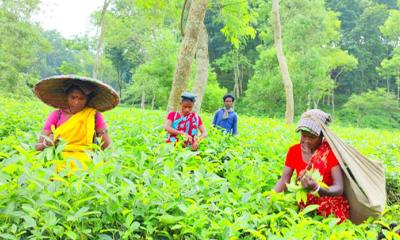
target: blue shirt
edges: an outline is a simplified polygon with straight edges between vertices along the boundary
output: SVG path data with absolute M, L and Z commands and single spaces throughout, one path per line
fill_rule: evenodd
M 237 124 L 238 118 L 236 113 L 232 111 L 233 112 L 228 112 L 228 118 L 224 119 L 223 118 L 224 113 L 224 109 L 219 109 L 215 114 L 213 121 L 213 126 L 218 126 L 226 130 L 226 132 L 232 134 L 232 135 L 236 135 L 237 133 Z

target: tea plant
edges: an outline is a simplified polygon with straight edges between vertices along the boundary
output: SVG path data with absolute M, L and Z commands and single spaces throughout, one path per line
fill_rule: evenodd
M 5 239 L 376 239 L 380 232 L 388 239 L 398 239 L 397 228 L 390 228 L 390 224 L 400 222 L 400 206 L 398 202 L 391 202 L 380 219 L 370 219 L 359 226 L 347 221 L 337 226 L 338 219 L 331 217 L 323 218 L 315 214 L 316 206 L 310 206 L 300 211 L 297 206 L 295 193 L 276 193 L 271 190 L 281 174 L 287 149 L 293 144 L 298 142 L 299 137 L 294 131 L 294 126 L 286 126 L 281 119 L 265 119 L 241 116 L 239 124 L 240 135 L 236 137 L 224 135 L 210 126 L 211 115 L 202 115 L 210 136 L 201 143 L 199 152 L 193 152 L 180 146 L 174 147 L 164 142 L 165 134 L 162 128 L 165 112 L 147 111 L 121 107 L 104 114 L 112 141 L 112 147 L 103 152 L 95 152 L 93 165 L 87 171 L 77 172 L 68 178 L 68 168 L 58 174 L 53 171 L 50 154 L 59 154 L 57 148 L 46 150 L 52 153 L 37 154 L 33 147 L 42 128 L 44 120 L 51 109 L 35 101 L 0 99 L 0 195 L 0 238 Z M 347 128 L 332 126 L 335 132 L 370 158 L 382 160 L 385 164 L 388 176 L 398 176 L 400 140 L 399 131 Z

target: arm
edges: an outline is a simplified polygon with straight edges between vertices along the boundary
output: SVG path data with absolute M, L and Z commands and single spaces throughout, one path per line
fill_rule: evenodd
M 101 138 L 102 145 L 101 146 L 102 150 L 108 148 L 111 142 L 111 140 L 108 134 L 108 132 L 107 125 L 103 116 L 100 112 L 96 112 L 95 117 L 95 132 L 96 138 Z
M 208 135 L 206 130 L 204 126 L 205 125 L 201 125 L 200 124 L 199 129 L 201 133 L 200 137 L 201 139 L 205 139 Z
M 199 143 L 201 139 L 205 139 L 207 136 L 207 132 L 203 124 L 199 126 L 199 129 L 201 133 L 199 137 L 199 139 L 195 139 L 192 145 L 192 150 L 197 150 L 199 145 Z
M 108 134 L 108 132 L 107 128 L 99 128 L 101 129 L 96 129 L 96 137 L 101 138 L 103 143 L 102 142 L 101 148 L 102 146 L 102 150 L 103 150 L 109 147 L 109 146 L 111 142 L 111 140 Z
M 232 134 L 235 135 L 237 134 L 237 126 L 238 118 L 236 114 L 235 115 L 233 121 L 233 129 Z
M 285 166 L 281 177 L 279 181 L 276 184 L 274 188 L 275 191 L 277 192 L 281 192 L 286 190 L 286 184 L 289 183 L 293 173 L 294 169 L 289 167 Z
M 216 111 L 216 112 L 213 119 L 212 125 L 215 127 L 217 123 L 217 119 L 219 111 Z
M 321 186 L 310 177 L 308 176 L 304 177 L 301 181 L 303 187 L 311 191 L 315 191 L 318 190 L 319 195 L 322 196 L 338 196 L 343 194 L 343 179 L 341 170 L 339 164 L 331 169 L 332 179 L 333 177 L 333 183 L 329 188 L 325 188 Z
M 35 144 L 35 149 L 38 151 L 42 151 L 47 147 L 52 145 L 53 143 L 47 139 L 45 138 L 47 137 L 51 139 L 53 139 L 53 135 L 51 131 L 45 130 L 43 130 L 40 136 L 36 145 Z
M 53 136 L 52 129 L 51 131 L 52 126 L 56 126 L 58 121 L 61 116 L 61 111 L 59 110 L 55 110 L 48 115 L 44 124 L 44 127 L 36 145 L 35 144 L 35 148 L 37 151 L 41 151 L 50 146 L 54 144 L 57 144 L 57 140 L 53 142 Z
M 343 178 L 340 166 L 338 165 L 331 169 L 331 172 L 333 180 L 333 185 L 330 186 L 329 189 L 326 189 L 321 187 L 319 191 L 318 191 L 320 195 L 325 196 L 337 196 L 342 195 L 344 190 L 343 187 Z

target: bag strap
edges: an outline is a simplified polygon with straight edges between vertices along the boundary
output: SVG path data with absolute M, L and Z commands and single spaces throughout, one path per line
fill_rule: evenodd
M 57 112 L 57 116 L 56 127 L 58 127 L 58 124 L 61 118 L 62 111 L 60 108 Z
M 98 116 L 98 112 L 96 110 L 94 118 L 95 124 L 94 126 L 95 128 L 96 131 L 97 120 Z

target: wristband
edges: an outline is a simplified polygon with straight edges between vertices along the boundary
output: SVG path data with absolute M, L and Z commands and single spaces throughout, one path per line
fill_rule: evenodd
M 317 188 L 315 189 L 317 190 L 312 191 L 313 195 L 314 194 L 318 193 L 321 187 L 319 184 Z

